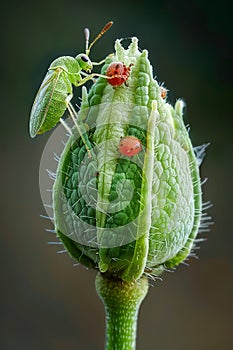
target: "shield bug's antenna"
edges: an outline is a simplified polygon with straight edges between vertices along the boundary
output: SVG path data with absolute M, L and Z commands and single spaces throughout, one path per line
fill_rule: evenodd
M 88 51 L 89 42 L 90 34 L 90 30 L 87 28 L 84 29 L 85 44 L 85 50 L 87 54 Z
M 90 46 L 89 44 L 89 40 L 90 32 L 88 28 L 85 28 L 84 31 L 86 46 L 86 55 L 89 55 L 92 47 L 96 42 L 96 41 L 100 39 L 105 32 L 107 32 L 112 25 L 113 23 L 113 21 L 109 21 L 111 22 L 108 22 L 96 37 L 91 43 Z M 87 46 L 89 45 L 89 47 Z

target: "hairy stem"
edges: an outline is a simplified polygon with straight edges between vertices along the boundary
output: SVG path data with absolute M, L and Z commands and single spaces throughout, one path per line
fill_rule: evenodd
M 105 350 L 132 350 L 136 349 L 136 343 L 137 321 L 139 308 L 148 291 L 148 281 L 146 277 L 142 277 L 137 281 L 129 283 L 118 279 L 114 279 L 111 275 L 110 277 L 99 273 L 96 278 L 96 290 L 105 307 L 106 317 L 106 345 Z

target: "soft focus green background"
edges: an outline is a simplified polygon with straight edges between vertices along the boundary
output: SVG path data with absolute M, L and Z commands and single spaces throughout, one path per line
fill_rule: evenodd
M 114 39 L 136 35 L 140 39 L 140 48 L 147 48 L 154 72 L 160 82 L 164 81 L 169 90 L 169 98 L 172 103 L 181 96 L 187 103 L 185 122 L 191 125 L 190 135 L 195 146 L 210 141 L 206 159 L 202 168 L 202 177 L 210 179 L 204 187 L 204 201 L 211 200 L 215 206 L 209 210 L 215 221 L 210 233 L 201 236 L 209 238 L 198 251 L 199 260 L 190 259 L 190 267 L 180 266 L 175 273 L 164 273 L 162 282 L 154 283 L 141 309 L 139 324 L 138 350 L 168 349 L 191 350 L 228 350 L 232 347 L 233 276 L 232 235 L 232 82 L 230 78 L 230 39 L 232 24 L 230 1 L 151 1 L 79 1 L 75 0 L 19 1 L 7 1 L 1 5 L 1 152 L 1 217 L 0 252 L 1 265 L 0 347 L 4 350 L 101 350 L 104 346 L 104 309 L 95 292 L 94 285 L 95 272 L 79 267 L 73 267 L 72 262 L 65 254 L 57 255 L 55 247 L 48 246 L 47 242 L 53 239 L 52 235 L 45 232 L 45 228 L 52 228 L 51 224 L 39 216 L 44 210 L 40 197 L 38 182 L 38 173 L 40 158 L 49 135 L 45 134 L 33 140 L 28 137 L 28 118 L 34 96 L 51 61 L 62 54 L 75 55 L 83 50 L 83 27 L 90 27 L 94 36 L 107 21 L 114 20 L 114 26 L 93 49 L 91 59 L 99 60 L 112 51 Z

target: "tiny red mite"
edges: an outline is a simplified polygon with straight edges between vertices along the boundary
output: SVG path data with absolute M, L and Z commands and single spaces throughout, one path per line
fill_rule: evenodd
M 165 99 L 167 95 L 167 91 L 166 88 L 165 88 L 161 86 L 160 89 L 161 93 L 161 97 L 164 99 Z
M 110 84 L 115 87 L 117 86 L 121 86 L 124 82 L 126 85 L 126 82 L 129 77 L 130 73 L 130 69 L 133 64 L 130 64 L 128 68 L 125 64 L 124 64 L 121 62 L 112 62 L 108 67 L 106 74 L 110 79 L 108 79 L 109 84 Z
M 122 155 L 129 156 L 133 156 L 137 154 L 142 150 L 142 146 L 141 142 L 137 137 L 133 136 L 127 136 L 123 138 L 122 138 L 119 145 L 119 151 L 120 151 Z

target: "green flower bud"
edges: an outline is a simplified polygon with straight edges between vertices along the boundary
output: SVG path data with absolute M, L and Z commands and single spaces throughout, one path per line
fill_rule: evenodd
M 75 260 L 87 266 L 129 282 L 139 279 L 144 273 L 159 275 L 164 269 L 175 267 L 188 256 L 193 247 L 200 223 L 202 210 L 201 187 L 198 165 L 199 161 L 196 156 L 183 120 L 183 111 L 184 103 L 181 99 L 177 101 L 174 108 L 167 102 L 162 89 L 154 78 L 147 50 L 139 51 L 137 38 L 133 38 L 128 50 L 123 48 L 118 39 L 115 45 L 115 54 L 107 57 L 101 73 L 105 75 L 110 62 L 121 62 L 131 69 L 126 83 L 113 87 L 106 78 L 100 77 L 92 86 L 88 94 L 84 88 L 81 108 L 78 114 L 78 123 L 82 125 L 83 134 L 82 139 L 74 127 L 60 159 L 53 191 L 55 230 L 69 253 Z M 132 155 L 118 151 L 121 140 L 133 135 L 141 144 L 140 152 Z

